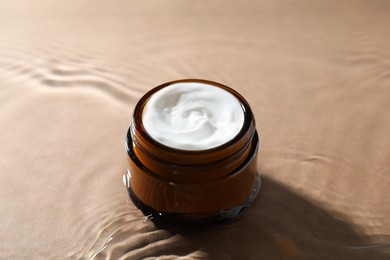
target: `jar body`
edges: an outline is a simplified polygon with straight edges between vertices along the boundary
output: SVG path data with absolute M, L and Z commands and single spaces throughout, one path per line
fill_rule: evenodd
M 242 208 L 249 206 L 256 196 L 260 185 L 260 181 L 257 171 L 257 153 L 259 145 L 259 140 L 255 126 L 255 121 L 248 103 L 235 91 L 218 83 L 201 80 L 181 80 L 164 84 L 148 92 L 137 104 L 133 114 L 132 123 L 128 131 L 126 139 L 126 145 L 128 157 L 128 166 L 127 183 L 129 192 L 136 205 L 149 211 L 154 211 L 160 215 L 171 219 L 185 222 L 214 220 L 233 217 L 239 213 Z M 142 111 L 151 95 L 163 88 L 178 82 L 199 82 L 213 85 L 228 91 L 237 97 L 241 103 L 245 114 L 244 124 L 238 135 L 227 143 L 211 149 L 192 151 L 176 149 L 163 145 L 152 138 L 145 130 L 142 123 Z

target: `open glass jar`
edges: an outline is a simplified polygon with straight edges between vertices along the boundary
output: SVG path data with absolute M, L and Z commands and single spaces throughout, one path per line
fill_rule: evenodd
M 232 89 L 219 83 L 196 79 L 186 79 L 165 83 L 151 90 L 141 98 L 134 109 L 132 122 L 126 136 L 126 146 L 128 157 L 128 172 L 125 177 L 130 196 L 135 204 L 147 214 L 153 213 L 157 216 L 176 221 L 187 222 L 206 222 L 235 217 L 244 208 L 249 206 L 255 198 L 260 188 L 260 179 L 257 173 L 257 153 L 259 145 L 259 140 L 255 125 L 255 120 L 250 106 L 242 96 Z M 178 149 L 159 142 L 146 131 L 143 121 L 144 110 L 151 97 L 156 93 L 167 87 L 179 83 L 199 83 L 219 88 L 233 95 L 239 101 L 244 117 L 242 126 L 237 134 L 229 140 L 222 144 L 208 149 L 194 150 Z

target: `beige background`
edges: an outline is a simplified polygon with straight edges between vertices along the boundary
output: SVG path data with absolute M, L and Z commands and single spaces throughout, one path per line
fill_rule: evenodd
M 351 259 L 382 259 L 390 257 L 390 52 L 390 1 L 357 1 L 195 1 L 55 1 L 0 1 L 0 259 L 118 258 L 134 259 L 160 256 L 164 259 L 180 256 L 186 259 L 278 259 L 282 258 Z M 261 141 L 258 168 L 263 180 L 262 190 L 254 205 L 234 220 L 220 225 L 191 229 L 173 227 L 157 227 L 136 208 L 129 199 L 121 179 L 126 169 L 124 139 L 135 103 L 146 91 L 162 83 L 180 78 L 200 78 L 217 81 L 232 87 L 245 96 L 254 110 Z

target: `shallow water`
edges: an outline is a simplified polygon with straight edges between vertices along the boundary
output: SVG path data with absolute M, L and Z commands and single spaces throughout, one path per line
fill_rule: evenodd
M 0 167 L 0 259 L 77 259 L 135 259 L 162 256 L 169 259 L 179 256 L 185 259 L 258 259 L 303 258 L 384 259 L 390 257 L 390 206 L 388 200 L 390 161 L 390 5 L 388 1 L 256 1 L 215 1 L 206 4 L 199 1 L 158 1 L 151 4 L 132 1 L 67 2 L 39 0 L 26 3 L 0 1 Z M 182 78 L 202 78 L 223 83 L 234 88 L 248 100 L 254 111 L 260 136 L 259 169 L 263 181 L 260 193 L 254 204 L 237 218 L 219 225 L 197 228 L 157 225 L 137 209 L 128 197 L 121 178 L 126 171 L 124 140 L 135 103 L 149 89 L 164 82 Z

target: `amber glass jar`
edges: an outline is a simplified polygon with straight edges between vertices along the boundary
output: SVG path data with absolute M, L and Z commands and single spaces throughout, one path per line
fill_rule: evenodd
M 257 153 L 259 145 L 259 141 L 255 125 L 255 120 L 250 106 L 242 96 L 232 89 L 219 83 L 196 79 L 186 79 L 165 83 L 151 90 L 140 99 L 134 110 L 132 122 L 127 134 L 126 145 L 128 156 L 128 172 L 126 179 L 128 190 L 132 199 L 137 206 L 148 213 L 155 212 L 159 216 L 178 221 L 192 222 L 216 220 L 234 217 L 244 208 L 249 206 L 257 195 L 260 185 L 260 179 L 257 173 Z M 144 128 L 142 120 L 143 109 L 152 95 L 162 89 L 170 85 L 183 82 L 196 82 L 214 86 L 229 92 L 239 100 L 244 113 L 244 123 L 238 134 L 230 140 L 216 147 L 203 150 L 182 150 L 167 146 L 153 139 Z

